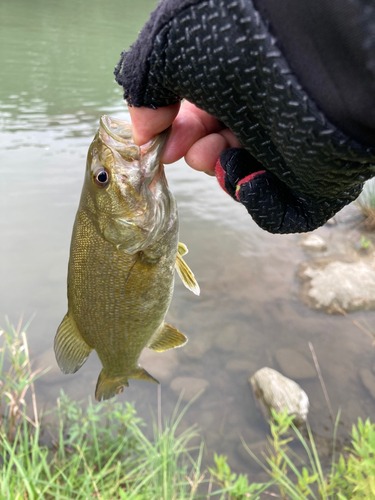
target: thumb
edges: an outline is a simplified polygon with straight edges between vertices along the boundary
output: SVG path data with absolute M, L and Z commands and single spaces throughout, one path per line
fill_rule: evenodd
M 129 106 L 129 111 L 133 127 L 133 139 L 134 143 L 140 146 L 146 143 L 156 135 L 160 133 L 170 126 L 179 112 L 180 106 L 180 101 L 178 103 L 168 106 L 155 109 L 140 107 Z

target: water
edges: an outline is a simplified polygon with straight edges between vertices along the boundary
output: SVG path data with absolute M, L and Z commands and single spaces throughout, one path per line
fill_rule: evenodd
M 40 402 L 49 407 L 62 388 L 72 397 L 81 399 L 93 394 L 100 365 L 94 352 L 76 375 L 64 376 L 57 369 L 52 350 L 55 331 L 66 311 L 66 275 L 71 231 L 81 189 L 87 148 L 98 126 L 99 116 L 104 113 L 124 119 L 128 117 L 120 88 L 114 83 L 113 70 L 121 51 L 132 43 L 156 2 L 152 0 L 113 0 L 109 5 L 97 0 L 33 0 L 0 1 L 0 78 L 1 230 L 0 262 L 1 282 L 0 319 L 8 315 L 14 324 L 22 314 L 25 320 L 36 314 L 29 329 L 29 342 L 38 366 L 52 365 L 51 373 L 37 387 Z M 170 414 L 178 398 L 173 386 L 188 376 L 209 383 L 204 393 L 189 409 L 183 425 L 199 423 L 207 446 L 207 460 L 211 461 L 212 451 L 229 455 L 232 466 L 257 478 L 259 470 L 241 447 L 240 434 L 256 450 L 262 448 L 268 429 L 250 391 L 248 379 L 255 370 L 265 366 L 278 367 L 274 354 L 279 348 L 290 347 L 311 359 L 307 342 L 314 345 L 333 408 L 342 408 L 343 436 L 358 416 L 366 417 L 375 411 L 374 402 L 362 386 L 358 374 L 360 367 L 372 368 L 373 352 L 370 340 L 345 317 L 324 315 L 307 309 L 299 299 L 298 264 L 310 258 L 298 247 L 300 235 L 274 236 L 259 230 L 243 209 L 222 192 L 215 180 L 193 171 L 181 161 L 167 168 L 168 180 L 180 207 L 181 239 L 189 248 L 187 259 L 201 286 L 201 298 L 194 297 L 176 278 L 176 289 L 167 320 L 190 338 L 185 348 L 162 354 L 145 352 L 142 363 L 150 373 L 161 380 L 162 413 Z M 323 454 L 333 429 L 318 377 L 299 381 L 311 400 L 310 421 Z M 134 401 L 140 414 L 149 419 L 150 408 L 156 413 L 157 391 L 154 385 L 131 380 L 129 388 L 117 399 Z M 325 227 L 318 231 L 335 251 L 358 240 L 359 235 L 343 222 L 336 227 Z M 364 318 L 374 325 L 374 312 L 352 314 L 353 319 Z M 194 381 L 185 381 L 188 396 Z

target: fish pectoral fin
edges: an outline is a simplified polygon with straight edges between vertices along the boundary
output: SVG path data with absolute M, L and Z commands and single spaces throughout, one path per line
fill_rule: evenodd
M 92 349 L 83 339 L 74 321 L 69 316 L 68 312 L 63 319 L 57 331 L 54 342 L 54 349 L 57 362 L 61 370 L 65 374 L 75 373 L 84 363 L 88 357 Z
M 180 242 L 178 244 L 178 254 L 181 256 L 183 256 L 187 254 L 188 253 L 188 249 L 186 245 L 184 243 Z
M 179 243 L 179 249 L 176 258 L 175 266 L 178 273 L 182 281 L 186 288 L 187 288 L 195 294 L 199 296 L 200 294 L 200 288 L 197 282 L 193 273 L 189 267 L 183 259 L 180 250 L 180 245 L 184 246 L 186 250 L 185 254 L 188 252 L 184 244 Z
M 162 327 L 156 336 L 152 339 L 150 343 L 147 347 L 157 352 L 162 352 L 173 348 L 180 347 L 186 344 L 188 340 L 185 335 L 175 328 L 165 323 L 164 323 Z
M 106 400 L 111 398 L 123 392 L 123 388 L 129 386 L 128 380 L 128 376 L 114 376 L 108 375 L 104 369 L 102 369 L 99 375 L 95 391 L 95 398 L 97 401 Z
M 159 384 L 159 381 L 150 375 L 145 369 L 140 366 L 139 366 L 134 370 L 133 370 L 129 376 L 129 378 L 142 380 Z

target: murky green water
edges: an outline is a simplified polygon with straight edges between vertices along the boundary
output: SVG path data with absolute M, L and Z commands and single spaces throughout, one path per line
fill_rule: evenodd
M 1 217 L 0 272 L 1 276 L 0 319 L 7 314 L 15 324 L 22 314 L 26 320 L 36 313 L 29 330 L 29 340 L 39 365 L 53 365 L 53 370 L 38 385 L 39 400 L 47 405 L 57 397 L 61 387 L 70 395 L 79 399 L 93 393 L 101 364 L 94 354 L 76 375 L 64 376 L 59 373 L 53 357 L 52 346 L 55 331 L 66 310 L 66 274 L 71 231 L 80 193 L 87 150 L 102 113 L 125 119 L 127 115 L 120 88 L 114 83 L 113 70 L 122 49 L 129 46 L 156 3 L 152 0 L 113 0 L 109 3 L 96 0 L 1 0 L 0 5 L 0 189 Z M 188 347 L 164 354 L 144 353 L 143 366 L 162 382 L 162 412 L 168 415 L 176 403 L 180 385 L 186 387 L 186 397 L 197 382 L 188 377 L 206 381 L 206 391 L 188 412 L 184 425 L 198 422 L 209 449 L 228 454 L 235 469 L 255 474 L 260 471 L 247 456 L 240 442 L 240 434 L 257 450 L 265 440 L 267 427 L 250 391 L 248 378 L 255 370 L 264 366 L 278 367 L 275 357 L 277 349 L 289 347 L 309 358 L 308 340 L 314 344 L 334 410 L 343 409 L 344 434 L 352 420 L 374 414 L 375 404 L 359 381 L 358 371 L 361 367 L 372 368 L 374 352 L 369 339 L 344 317 L 326 315 L 309 310 L 300 302 L 296 274 L 298 264 L 308 258 L 297 245 L 300 235 L 272 236 L 258 229 L 243 210 L 221 191 L 214 179 L 192 171 L 182 162 L 167 167 L 168 180 L 180 206 L 181 238 L 189 247 L 188 261 L 201 285 L 201 297 L 197 298 L 187 291 L 178 279 L 168 321 L 190 337 Z M 325 437 L 332 434 L 327 408 L 318 377 L 298 380 L 311 400 L 310 421 L 317 435 Z M 155 386 L 134 380 L 119 398 L 134 401 L 139 412 L 146 417 L 150 408 L 156 411 L 157 393 Z M 330 244 L 337 240 L 356 239 L 344 223 L 333 228 L 322 228 L 320 232 Z M 352 315 L 375 323 L 374 312 Z

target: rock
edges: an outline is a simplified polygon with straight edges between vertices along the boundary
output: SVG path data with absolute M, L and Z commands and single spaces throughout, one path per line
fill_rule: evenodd
M 144 349 L 141 354 L 139 361 L 141 366 L 144 366 L 152 375 L 154 377 L 161 382 L 167 382 L 171 379 L 176 368 L 178 364 L 178 353 L 174 350 L 170 350 L 162 353 L 158 353 L 149 349 Z
M 281 370 L 284 375 L 290 378 L 295 379 L 302 379 L 313 378 L 317 375 L 314 367 L 312 363 L 302 354 L 292 349 L 288 348 L 281 348 L 276 351 L 275 356 Z
M 312 250 L 319 251 L 323 251 L 327 249 L 327 246 L 325 240 L 320 236 L 316 234 L 310 234 L 304 238 L 299 244 L 302 248 Z
M 312 301 L 314 306 L 319 309 L 335 310 L 337 307 L 347 311 L 352 311 L 360 309 L 369 309 L 375 307 L 375 269 L 364 262 L 348 263 L 337 261 L 329 263 L 324 269 L 314 269 L 308 266 L 304 271 L 304 277 L 310 278 L 310 288 L 307 294 Z
M 246 360 L 236 359 L 232 359 L 227 362 L 225 367 L 227 371 L 245 371 L 252 372 L 256 369 L 255 364 L 250 362 Z
M 265 367 L 256 372 L 249 380 L 254 393 L 261 403 L 264 414 L 270 416 L 272 407 L 276 412 L 281 413 L 288 407 L 288 415 L 294 415 L 294 424 L 299 425 L 306 421 L 309 405 L 308 396 L 296 382 L 282 375 L 278 371 Z
M 338 223 L 335 217 L 333 217 L 327 221 L 326 224 L 328 226 L 336 226 Z
M 230 352 L 231 351 L 241 351 L 242 349 L 240 343 L 241 336 L 242 332 L 242 328 L 236 324 L 234 325 L 227 325 L 221 329 L 215 337 L 215 343 L 217 347 L 224 351 Z
M 374 400 L 375 398 L 375 377 L 373 373 L 368 369 L 360 369 L 359 373 L 362 383 L 364 386 L 368 391 Z
M 178 377 L 174 379 L 170 385 L 170 387 L 179 397 L 183 390 L 182 400 L 186 401 L 190 401 L 193 397 L 201 391 L 205 391 L 209 384 L 207 380 L 199 378 L 191 377 Z
M 196 359 L 200 359 L 210 347 L 211 346 L 207 343 L 206 343 L 201 340 L 194 340 L 194 342 L 189 342 L 184 349 L 184 354 L 191 358 Z

